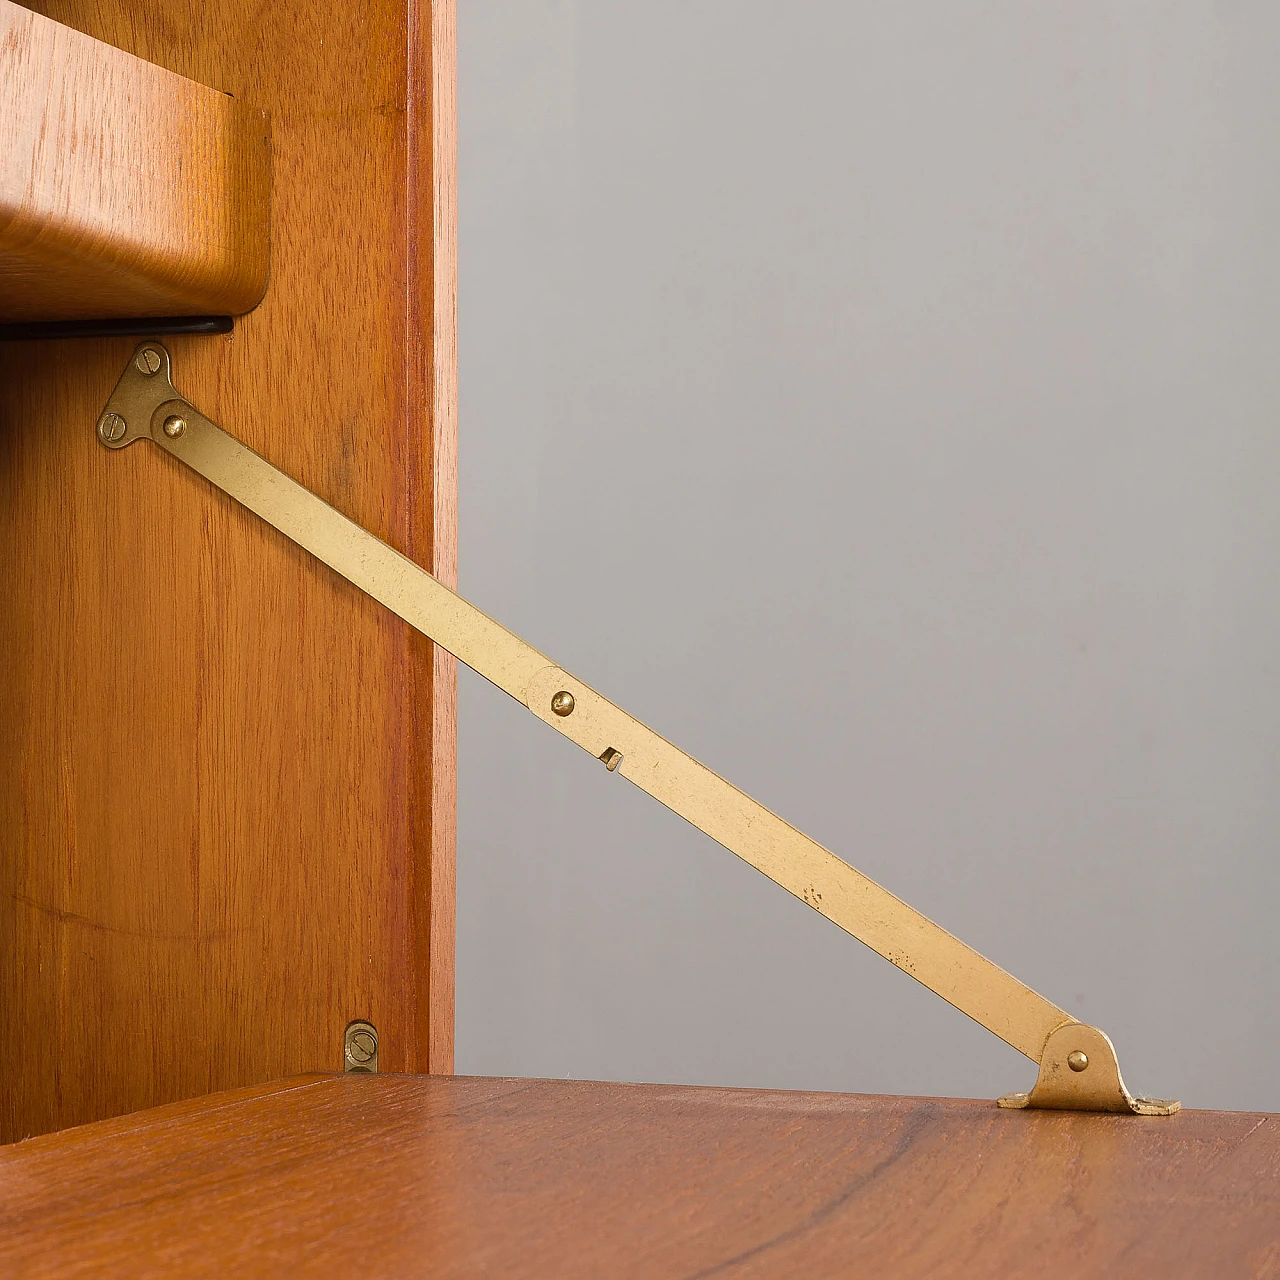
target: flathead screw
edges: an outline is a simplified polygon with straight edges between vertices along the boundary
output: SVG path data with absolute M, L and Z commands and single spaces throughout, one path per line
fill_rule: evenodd
M 159 371 L 161 364 L 161 358 L 159 352 L 153 348 L 148 347 L 139 352 L 135 361 L 136 366 L 141 373 L 150 376 L 155 374 Z
M 361 1020 L 356 1020 L 347 1025 L 344 1036 L 344 1071 L 362 1073 L 376 1073 L 378 1069 L 378 1037 L 376 1029 L 371 1023 Z
M 124 436 L 127 426 L 126 422 L 120 415 L 113 413 L 108 413 L 103 415 L 98 425 L 98 433 L 102 442 L 108 444 L 117 442 Z

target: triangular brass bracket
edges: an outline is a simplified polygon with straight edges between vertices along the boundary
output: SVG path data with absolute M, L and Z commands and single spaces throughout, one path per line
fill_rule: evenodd
M 1175 1100 L 1139 1098 L 1130 1094 L 1122 1079 L 1114 1047 L 1109 1037 L 1097 1027 L 1077 1022 L 1068 1022 L 1050 1033 L 1040 1060 L 1038 1079 L 1030 1093 L 1014 1093 L 998 1098 L 998 1106 L 1009 1109 L 1036 1108 L 1124 1113 L 1148 1116 L 1169 1116 L 1180 1110 L 1181 1103 Z
M 632 783 L 1038 1064 L 1041 1072 L 1032 1093 L 1009 1095 L 1000 1105 L 1169 1115 L 1179 1104 L 1132 1098 L 1122 1083 L 1112 1044 L 1102 1032 L 1074 1021 L 1066 1012 L 680 750 L 469 603 L 423 569 L 333 509 L 206 417 L 175 392 L 168 351 L 152 340 L 135 350 L 96 427 L 102 444 L 116 450 L 145 437 L 227 494 L 529 709 L 545 723 L 604 763 L 609 773 Z
M 171 381 L 171 359 L 168 351 L 162 344 L 153 341 L 141 344 L 131 358 L 97 424 L 97 434 L 100 442 L 108 448 L 120 449 L 139 439 L 152 438 L 153 422 L 158 426 L 162 420 L 156 418 L 157 408 L 166 402 L 182 403 Z

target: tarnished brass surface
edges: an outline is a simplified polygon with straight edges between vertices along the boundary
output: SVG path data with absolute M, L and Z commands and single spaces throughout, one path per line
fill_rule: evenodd
M 1049 1037 L 1040 1060 L 1038 1078 L 1031 1092 L 1006 1095 L 998 1100 L 999 1107 L 1012 1109 L 1035 1108 L 1117 1112 L 1151 1116 L 1171 1115 L 1181 1109 L 1177 1100 L 1137 1098 L 1130 1094 L 1122 1079 L 1113 1045 L 1108 1036 L 1098 1028 L 1073 1021 L 1056 1029 Z
M 222 430 L 177 394 L 172 385 L 169 353 L 160 343 L 148 342 L 137 348 L 97 424 L 99 440 L 112 450 L 148 437 L 328 565 L 617 772 L 1037 1063 L 1041 1074 L 1031 1093 L 1002 1099 L 1002 1105 L 1168 1113 L 1179 1104 L 1135 1102 L 1124 1089 L 1109 1039 L 1083 1024 L 637 721 L 362 528 L 356 525 Z M 1088 1068 L 1071 1070 L 1065 1060 L 1073 1052 L 1087 1053 Z
M 370 1023 L 364 1020 L 354 1020 L 345 1028 L 343 1051 L 343 1071 L 348 1072 L 374 1074 L 378 1073 L 378 1040 L 376 1028 Z

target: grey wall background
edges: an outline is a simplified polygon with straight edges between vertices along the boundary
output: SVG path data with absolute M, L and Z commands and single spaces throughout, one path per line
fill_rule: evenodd
M 1197 1106 L 1279 1109 L 1280 870 L 1280 430 L 1280 7 L 1262 0 L 1022 1 L 461 0 L 461 575 L 466 594 L 623 706 L 1116 1041 L 1129 1084 Z M 1030 1064 L 466 672 L 461 687 L 458 1066 L 460 1071 L 977 1096 L 1030 1087 Z

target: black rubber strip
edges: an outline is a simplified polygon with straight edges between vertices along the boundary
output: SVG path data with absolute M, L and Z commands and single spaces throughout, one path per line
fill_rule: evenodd
M 0 341 L 113 337 L 156 337 L 175 334 L 224 334 L 233 331 L 233 318 L 229 316 L 185 316 L 181 317 L 153 317 L 7 323 L 0 323 Z

